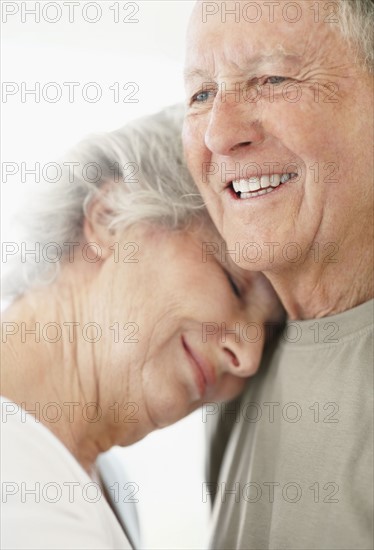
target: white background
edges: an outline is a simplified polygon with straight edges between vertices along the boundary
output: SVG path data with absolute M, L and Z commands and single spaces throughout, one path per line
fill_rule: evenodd
M 33 175 L 26 175 L 22 183 L 22 166 L 30 170 L 37 161 L 43 165 L 57 159 L 76 142 L 91 132 L 114 129 L 133 119 L 184 99 L 182 72 L 184 52 L 184 37 L 189 15 L 195 2 L 178 0 L 164 1 L 153 0 L 136 2 L 112 1 L 98 2 L 102 13 L 82 0 L 75 10 L 73 22 L 69 22 L 69 9 L 63 2 L 2 2 L 2 163 L 16 162 L 19 172 L 2 180 L 2 208 L 3 240 L 11 240 L 15 230 L 10 220 L 19 205 L 26 208 L 35 187 Z M 201 549 L 206 543 L 208 504 L 202 502 L 204 428 L 201 411 L 172 427 L 153 434 L 133 447 L 119 451 L 126 461 L 127 477 L 139 485 L 139 509 L 144 548 Z M 83 86 L 94 81 L 103 93 L 101 99 L 93 104 L 83 97 Z M 134 96 L 138 103 L 123 103 L 126 93 L 122 88 L 127 82 L 135 82 L 140 89 Z M 40 82 L 40 101 L 30 94 L 22 96 L 22 87 L 32 89 Z M 64 82 L 78 82 L 72 103 Z M 63 95 L 57 102 L 51 102 L 55 95 L 56 86 L 46 87 L 47 83 L 57 83 Z M 14 95 L 4 95 L 4 84 L 10 82 L 17 91 Z M 35 15 L 25 13 L 37 5 L 40 11 L 40 22 L 35 22 Z M 109 88 L 117 82 L 120 90 L 119 102 L 115 102 L 114 92 Z M 85 89 L 91 99 L 95 97 L 95 88 Z M 139 20 L 135 23 L 123 22 L 123 18 Z M 121 21 L 115 23 L 117 6 Z M 18 13 L 6 16 L 5 9 Z M 140 10 L 132 15 L 133 9 L 131 3 Z M 47 21 L 58 18 L 62 18 L 54 23 Z M 90 23 L 96 16 L 99 21 Z

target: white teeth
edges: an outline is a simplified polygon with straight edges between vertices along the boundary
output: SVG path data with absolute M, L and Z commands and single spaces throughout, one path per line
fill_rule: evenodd
M 269 187 L 270 185 L 270 177 L 268 176 L 262 176 L 261 179 L 261 188 L 264 189 Z
M 270 176 L 253 177 L 246 179 L 240 179 L 232 181 L 233 188 L 236 193 L 240 193 L 240 198 L 244 199 L 253 197 L 270 192 L 281 184 L 287 182 L 291 178 L 298 175 L 293 173 L 288 173 L 286 174 L 274 174 Z
M 281 178 L 282 177 L 278 174 L 273 174 L 275 175 L 270 176 L 270 184 L 272 187 L 276 187 L 279 186 Z
M 248 179 L 249 189 L 252 192 L 254 192 L 260 189 L 261 187 L 261 182 L 260 178 L 256 177 L 252 177 Z
M 273 188 L 269 187 L 270 188 L 264 189 L 259 190 L 261 191 L 255 192 L 242 193 L 240 198 L 243 199 L 252 198 L 257 196 L 262 195 L 269 193 L 273 191 Z
M 240 191 L 240 180 L 235 180 L 232 182 L 234 191 L 237 193 Z
M 254 177 L 247 179 L 233 180 L 233 187 L 235 191 L 236 192 L 247 193 L 251 191 L 256 191 L 261 188 L 260 178 Z

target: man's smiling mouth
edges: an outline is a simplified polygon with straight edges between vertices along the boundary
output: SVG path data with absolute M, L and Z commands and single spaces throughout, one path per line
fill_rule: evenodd
M 298 173 L 285 173 L 281 174 L 265 175 L 258 177 L 243 178 L 234 180 L 230 183 L 228 187 L 235 196 L 239 199 L 248 199 L 267 194 L 273 192 L 281 185 L 298 177 Z

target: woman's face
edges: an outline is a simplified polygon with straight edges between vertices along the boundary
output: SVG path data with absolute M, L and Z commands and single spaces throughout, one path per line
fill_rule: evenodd
M 234 265 L 227 254 L 225 259 L 222 241 L 217 237 L 212 238 L 206 228 L 195 228 L 188 231 L 173 231 L 158 227 L 141 225 L 131 229 L 117 245 L 117 258 L 111 257 L 106 260 L 94 285 L 96 319 L 100 315 L 104 324 L 110 328 L 111 333 L 101 350 L 100 364 L 105 374 L 106 388 L 113 388 L 111 399 L 120 403 L 125 400 L 135 403 L 139 418 L 147 419 L 153 428 L 163 427 L 177 421 L 207 401 L 230 399 L 239 393 L 247 377 L 254 373 L 258 367 L 264 343 L 264 330 L 262 325 L 278 308 L 274 293 L 262 274 L 245 272 Z

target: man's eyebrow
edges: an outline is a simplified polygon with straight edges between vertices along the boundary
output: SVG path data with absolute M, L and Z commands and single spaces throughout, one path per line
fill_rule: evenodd
M 258 67 L 267 63 L 277 61 L 297 62 L 298 63 L 301 61 L 302 57 L 296 53 L 276 52 L 268 54 L 260 54 L 242 61 L 240 70 L 246 73 L 249 69 L 254 70 Z M 212 77 L 207 71 L 196 68 L 185 68 L 184 75 L 185 80 L 189 80 L 195 78 L 202 78 L 206 80 L 211 80 L 215 78 L 215 76 Z M 236 71 L 240 67 L 235 64 Z
M 207 72 L 201 69 L 187 68 L 184 72 L 184 78 L 185 80 L 189 80 L 197 77 L 201 78 L 208 79 L 210 78 Z

